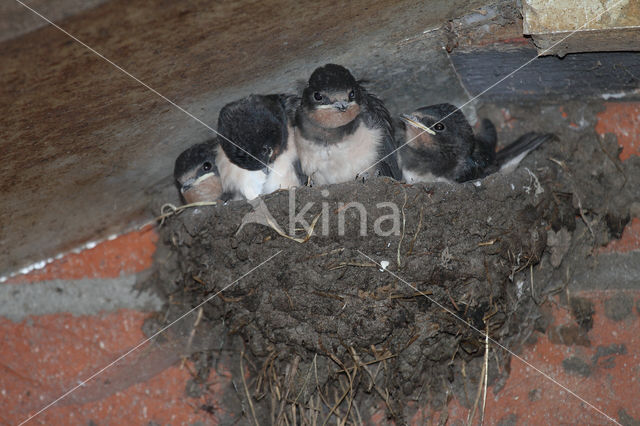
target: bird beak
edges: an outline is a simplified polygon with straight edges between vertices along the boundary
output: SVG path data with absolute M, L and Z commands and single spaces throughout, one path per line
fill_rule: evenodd
M 192 188 L 196 181 L 196 179 L 195 178 L 191 178 L 189 179 L 183 183 L 180 189 L 181 193 L 183 194 Z
M 435 135 L 437 133 L 431 129 L 423 124 L 414 116 L 409 115 L 405 114 L 401 114 L 400 118 L 405 122 L 411 125 L 412 126 L 422 130 L 427 133 L 431 135 Z
M 341 112 L 343 112 L 347 110 L 349 106 L 349 104 L 348 102 L 340 101 L 338 102 L 336 102 L 333 104 L 334 108 L 338 109 Z
M 188 191 L 192 189 L 203 181 L 216 174 L 209 172 L 202 175 L 196 179 L 195 177 L 190 178 L 185 181 L 182 185 L 180 189 L 180 190 L 183 195 Z
M 351 105 L 352 104 L 350 102 L 340 101 L 333 103 L 329 105 L 322 105 L 318 108 L 320 109 L 327 108 L 336 109 L 341 112 L 345 112 Z
M 338 110 L 339 112 L 343 112 L 347 111 L 349 107 L 353 105 L 356 102 L 338 101 L 337 101 L 331 104 L 330 104 L 319 105 L 315 108 L 321 110 L 321 109 L 325 109 Z

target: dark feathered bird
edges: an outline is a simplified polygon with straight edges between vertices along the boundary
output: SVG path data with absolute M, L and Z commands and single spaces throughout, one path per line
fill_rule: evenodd
M 484 177 L 495 172 L 507 172 L 513 170 L 528 153 L 546 141 L 556 137 L 552 134 L 546 134 L 534 132 L 527 133 L 496 153 L 497 135 L 495 127 L 488 118 L 481 121 L 479 131 L 475 133 L 462 112 L 451 104 L 445 103 L 420 108 L 409 115 L 402 115 L 404 126 L 404 143 L 399 150 L 399 163 L 404 180 L 408 183 L 445 181 L 450 182 L 463 182 Z
M 217 140 L 213 139 L 208 141 L 196 144 L 188 148 L 177 157 L 174 167 L 174 177 L 179 188 L 181 194 L 187 203 L 206 201 L 213 201 L 222 197 L 222 186 L 216 163 Z
M 295 139 L 302 170 L 316 184 L 331 184 L 379 175 L 388 176 L 399 179 L 400 173 L 394 151 L 396 147 L 390 115 L 381 100 L 366 91 L 347 69 L 339 65 L 328 64 L 314 71 L 303 91 L 300 104 L 295 115 Z
M 225 105 L 220 112 L 218 122 L 218 131 L 222 136 L 216 162 L 222 182 L 223 190 L 235 199 L 252 199 L 263 194 L 300 185 L 301 178 L 295 144 L 293 140 L 293 129 L 290 123 L 299 101 L 298 97 L 286 95 L 252 95 Z

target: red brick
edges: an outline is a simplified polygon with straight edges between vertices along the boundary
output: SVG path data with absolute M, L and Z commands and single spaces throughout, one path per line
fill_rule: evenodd
M 624 161 L 634 155 L 640 155 L 640 102 L 608 102 L 604 104 L 606 109 L 597 115 L 598 121 L 595 128 L 596 132 L 601 135 L 608 133 L 614 133 L 617 137 L 618 143 L 622 148 L 619 158 Z
M 0 322 L 3 339 L 0 355 L 1 365 L 5 371 L 0 377 L 0 390 L 4 391 L 0 421 L 11 423 L 19 422 L 44 404 L 37 398 L 44 393 L 46 401 L 61 394 L 63 389 L 88 375 L 143 338 L 140 328 L 145 316 L 139 312 L 123 312 L 76 318 L 66 315 L 55 315 L 32 318 L 33 323 L 24 322 L 17 324 L 5 320 Z M 629 416 L 640 419 L 640 407 L 636 402 L 640 396 L 640 364 L 638 358 L 640 351 L 640 317 L 635 312 L 622 322 L 613 322 L 604 315 L 603 302 L 613 293 L 592 291 L 579 294 L 594 301 L 595 312 L 593 328 L 588 334 L 592 344 L 586 348 L 552 343 L 546 335 L 538 335 L 538 343 L 522 350 L 523 358 L 614 418 L 618 419 L 618 411 L 623 408 Z M 184 385 L 190 377 L 186 370 L 172 367 L 143 383 L 138 383 L 123 391 L 108 395 L 97 401 L 74 405 L 58 404 L 35 418 L 34 422 L 48 424 L 86 424 L 90 419 L 102 424 L 143 424 L 152 419 L 160 423 L 185 424 L 200 420 L 210 425 L 217 420 L 197 408 L 203 404 L 210 404 L 222 411 L 218 401 L 229 375 L 212 377 L 215 395 L 194 399 L 184 397 Z M 511 363 L 511 374 L 504 387 L 496 396 L 490 391 L 485 412 L 485 424 L 495 424 L 510 414 L 516 415 L 518 424 L 608 424 L 605 418 L 514 357 Z M 599 345 L 626 344 L 626 353 L 613 357 L 613 369 L 604 363 L 591 364 L 592 374 L 586 378 L 563 370 L 562 361 L 574 355 L 590 363 Z M 449 424 L 462 424 L 469 412 L 454 400 L 448 407 Z M 554 311 L 554 326 L 571 325 L 575 322 L 566 309 L 556 307 Z M 425 408 L 417 412 L 411 424 L 424 424 L 424 419 L 441 417 Z M 640 292 L 628 291 L 628 296 L 637 302 L 640 298 Z M 530 399 L 531 392 L 536 392 L 536 398 Z M 382 415 L 375 420 L 384 423 Z
M 0 347 L 0 368 L 4 371 L 0 375 L 0 422 L 4 424 L 17 424 L 95 372 L 144 339 L 141 328 L 146 315 L 138 312 L 122 311 L 97 316 L 75 317 L 68 314 L 39 316 L 20 323 L 0 319 L 0 332 L 3 337 Z M 143 382 L 91 402 L 83 402 L 92 391 L 101 389 L 92 381 L 34 418 L 32 422 L 36 424 L 71 424 L 86 425 L 91 419 L 98 424 L 145 424 L 152 420 L 162 424 L 189 424 L 199 420 L 209 424 L 217 423 L 216 419 L 198 408 L 204 404 L 213 405 L 219 415 L 226 415 L 210 394 L 196 399 L 185 397 L 185 385 L 190 376 L 187 369 L 173 366 Z M 229 374 L 211 375 L 209 382 L 213 382 L 212 391 L 221 396 L 223 385 L 229 381 Z M 148 355 L 145 351 L 146 346 L 128 356 L 146 362 Z M 94 380 L 110 377 L 107 370 Z
M 640 250 L 640 218 L 633 218 L 631 222 L 626 226 L 620 239 L 611 241 L 609 244 L 601 249 L 599 253 L 612 253 L 610 252 L 624 253 L 636 250 Z
M 553 344 L 546 335 L 539 334 L 536 345 L 524 347 L 520 354 L 525 360 L 600 409 L 615 420 L 619 421 L 619 410 L 624 409 L 626 413 L 636 419 L 640 419 L 640 407 L 637 403 L 640 398 L 640 335 L 636 332 L 640 327 L 640 316 L 634 312 L 624 322 L 613 322 L 604 316 L 603 301 L 611 296 L 612 292 L 602 291 L 581 292 L 579 296 L 588 298 L 594 302 L 595 311 L 593 328 L 588 334 L 592 345 L 588 347 Z M 518 359 L 512 357 L 510 375 L 505 385 L 496 396 L 489 387 L 483 424 L 497 424 L 511 415 L 515 416 L 517 425 L 552 424 L 611 424 L 606 418 Z M 599 346 L 607 346 L 613 344 L 626 344 L 626 354 L 614 356 L 612 365 L 602 362 L 592 365 L 592 358 Z M 586 378 L 563 370 L 562 361 L 571 356 L 579 357 L 591 365 L 591 374 Z M 447 425 L 465 425 L 469 412 L 454 398 L 447 406 Z M 425 408 L 418 411 L 411 420 L 411 425 L 437 424 L 442 415 Z M 576 324 L 567 309 L 556 306 L 553 311 L 555 327 Z M 640 291 L 626 291 L 627 295 L 635 301 L 640 300 Z M 480 414 L 478 410 L 473 423 L 478 425 Z M 491 356 L 489 368 L 495 368 L 495 361 Z

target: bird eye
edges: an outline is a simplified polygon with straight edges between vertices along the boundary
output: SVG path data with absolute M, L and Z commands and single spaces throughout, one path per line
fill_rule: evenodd
M 316 101 L 320 101 L 324 98 L 323 97 L 319 92 L 315 92 L 314 91 L 313 96 Z
M 350 101 L 354 100 L 355 98 L 355 94 L 354 90 L 351 90 L 348 95 Z
M 205 162 L 202 166 L 202 170 L 206 172 L 210 171 L 212 168 L 212 164 L 209 162 Z
M 445 129 L 445 125 L 440 122 L 439 122 L 434 125 L 433 129 L 437 131 L 441 131 Z

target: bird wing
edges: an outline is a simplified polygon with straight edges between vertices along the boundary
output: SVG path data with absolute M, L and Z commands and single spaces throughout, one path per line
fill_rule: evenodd
M 497 133 L 494 125 L 488 118 L 481 121 L 480 127 L 474 138 L 474 145 L 471 157 L 467 159 L 465 167 L 466 173 L 462 174 L 457 180 L 460 182 L 484 177 L 497 171 L 496 162 L 496 155 Z
M 296 112 L 301 103 L 301 99 L 299 96 L 295 95 L 284 94 L 280 94 L 279 97 L 285 109 L 285 112 L 290 123 L 294 123 L 295 117 Z
M 365 124 L 369 127 L 376 127 L 381 129 L 383 137 L 378 149 L 378 158 L 380 160 L 376 167 L 380 175 L 392 177 L 397 180 L 401 180 L 401 172 L 398 166 L 397 159 L 397 145 L 395 139 L 394 130 L 390 114 L 382 101 L 375 96 L 363 90 L 366 109 L 368 113 L 364 114 Z
M 531 151 L 535 149 L 543 143 L 556 138 L 555 134 L 543 134 L 535 132 L 530 132 L 523 135 L 507 146 L 496 153 L 496 159 L 497 165 L 501 171 L 509 171 L 515 169 L 522 159 Z

